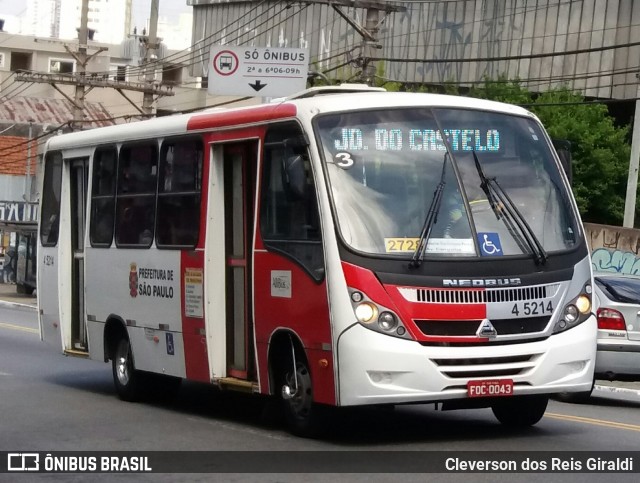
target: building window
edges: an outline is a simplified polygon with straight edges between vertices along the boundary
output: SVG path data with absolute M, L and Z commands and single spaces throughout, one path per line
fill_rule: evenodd
M 110 78 L 115 81 L 126 81 L 127 67 L 126 65 L 113 65 L 113 63 L 110 67 Z
M 156 142 L 124 144 L 119 153 L 116 207 L 115 237 L 117 246 L 149 248 L 153 241 L 153 231 L 155 219 L 158 150 Z
M 97 149 L 94 155 L 93 164 L 93 172 L 91 202 L 90 241 L 92 246 L 101 247 L 109 247 L 112 243 L 114 228 L 117 149 L 114 147 L 103 147 Z
M 28 53 L 18 52 L 11 52 L 10 70 L 13 72 L 20 70 L 31 70 L 31 64 L 32 54 Z
M 165 84 L 176 85 L 182 83 L 182 67 L 175 65 L 164 65 L 162 71 L 162 83 Z
M 49 64 L 49 72 L 52 73 L 63 74 L 70 73 L 74 73 L 74 62 L 72 61 L 56 59 L 50 59 Z
M 201 138 L 170 138 L 163 142 L 160 160 L 160 177 L 158 187 L 158 198 L 156 236 L 156 245 L 161 248 L 194 248 L 198 242 L 200 219 L 200 203 L 202 179 L 203 153 L 203 146 Z

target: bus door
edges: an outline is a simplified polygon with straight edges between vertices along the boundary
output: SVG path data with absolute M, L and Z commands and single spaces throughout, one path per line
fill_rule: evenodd
M 214 311 L 207 318 L 210 324 L 207 333 L 214 334 L 209 354 L 214 377 L 229 377 L 246 380 L 255 377 L 252 320 L 251 244 L 253 236 L 254 216 L 255 170 L 258 148 L 258 140 L 214 144 L 211 159 L 211 188 L 209 197 L 207 250 L 211 250 L 207 256 L 208 290 L 212 297 L 210 301 Z M 224 317 L 220 317 L 221 311 L 215 308 L 224 307 Z M 216 245 L 222 249 L 216 250 Z
M 87 337 L 84 316 L 85 311 L 84 302 L 84 240 L 86 219 L 88 172 L 88 158 L 77 158 L 70 161 L 70 179 L 71 211 L 70 215 L 71 229 L 71 248 L 72 252 L 71 265 L 71 349 L 83 352 L 87 351 Z

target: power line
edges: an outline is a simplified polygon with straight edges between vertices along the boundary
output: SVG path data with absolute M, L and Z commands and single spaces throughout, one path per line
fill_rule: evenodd
M 461 22 L 456 24 L 457 27 L 467 26 L 471 26 L 477 23 L 487 22 L 489 20 L 496 21 L 503 20 L 509 17 L 522 16 L 536 12 L 540 10 L 547 10 L 550 8 L 559 8 L 563 6 L 570 6 L 577 2 L 575 0 L 568 0 L 563 2 L 561 1 L 553 5 L 545 4 L 528 9 L 526 5 L 512 9 L 505 9 L 505 11 L 514 13 L 505 13 L 504 15 L 489 18 L 475 19 L 468 22 Z M 448 2 L 428 1 L 406 1 L 401 3 L 426 4 L 439 4 Z M 405 37 L 407 34 L 399 34 L 388 37 L 384 37 L 379 40 L 386 40 L 398 37 Z M 553 37 L 556 35 L 544 35 L 542 36 L 531 37 L 533 39 L 543 39 L 549 37 Z M 607 30 L 607 28 L 591 30 L 588 32 L 597 32 Z M 414 32 L 417 34 L 430 32 L 430 30 Z M 560 35 L 574 35 L 574 33 L 564 33 Z M 437 44 L 433 46 L 441 46 L 447 44 Z M 529 37 L 522 37 L 519 39 L 528 39 Z M 413 47 L 422 45 L 411 45 Z M 618 27 L 610 27 L 614 29 Z M 577 0 L 582 3 L 582 0 Z
M 570 51 L 533 54 L 527 54 L 511 56 L 486 57 L 454 59 L 402 59 L 386 57 L 375 57 L 371 60 L 380 61 L 399 62 L 422 63 L 462 63 L 485 62 L 491 62 L 515 60 L 520 60 L 571 55 L 576 55 L 630 47 L 639 46 L 640 42 L 628 42 L 630 43 L 618 44 L 592 48 L 578 49 Z

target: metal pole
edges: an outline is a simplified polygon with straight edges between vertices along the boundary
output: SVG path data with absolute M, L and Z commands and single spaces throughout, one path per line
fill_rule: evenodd
M 628 175 L 623 224 L 624 227 L 633 228 L 634 226 L 636 198 L 637 190 L 640 153 L 640 100 L 636 100 L 632 139 L 632 143 Z M 640 98 L 640 83 L 637 89 L 637 97 Z
M 371 63 L 370 59 L 375 56 L 375 50 L 377 47 L 377 41 L 370 40 L 365 38 L 362 45 L 362 52 L 363 58 L 361 79 L 369 85 L 373 85 L 375 80 L 376 66 Z M 365 28 L 374 38 L 378 30 L 379 16 L 379 10 L 376 8 L 368 8 L 366 12 L 366 17 Z
M 145 82 L 148 89 L 153 82 L 155 75 L 155 64 L 153 61 L 157 58 L 155 54 L 157 47 L 157 28 L 159 4 L 159 0 L 152 0 L 151 5 L 151 12 L 149 30 L 149 35 L 147 45 L 147 49 L 145 57 L 145 67 L 146 71 Z M 143 96 L 143 104 L 142 109 L 144 113 L 149 115 L 153 113 L 153 94 L 150 92 L 145 92 Z
M 88 21 L 89 0 L 82 0 L 81 13 L 81 23 L 78 36 L 79 42 L 79 46 L 77 54 L 79 61 L 77 65 L 77 72 L 80 78 L 85 78 L 87 55 L 88 29 L 87 27 Z M 84 110 L 85 90 L 84 85 L 75 84 L 75 96 L 74 117 L 73 130 L 80 130 L 82 125 L 81 121 L 84 119 Z
M 30 202 L 31 200 L 31 151 L 33 122 L 31 119 L 29 122 L 29 132 L 28 137 L 29 141 L 27 147 L 27 157 L 25 177 L 25 190 L 24 197 L 25 201 Z

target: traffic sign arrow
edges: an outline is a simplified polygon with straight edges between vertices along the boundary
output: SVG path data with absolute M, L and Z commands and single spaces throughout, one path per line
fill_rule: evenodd
M 254 84 L 249 84 L 249 86 L 253 88 L 256 92 L 261 90 L 262 88 L 266 87 L 267 84 L 262 84 L 260 80 L 256 80 Z

